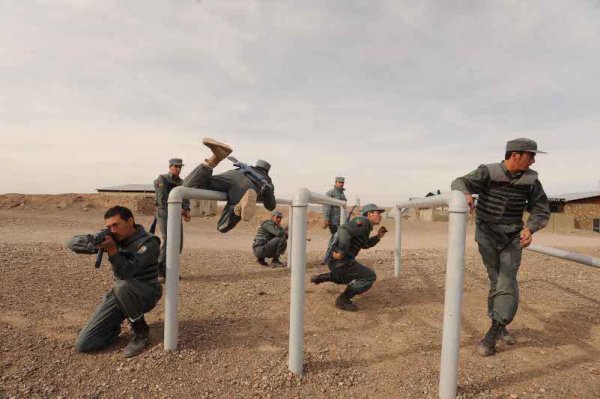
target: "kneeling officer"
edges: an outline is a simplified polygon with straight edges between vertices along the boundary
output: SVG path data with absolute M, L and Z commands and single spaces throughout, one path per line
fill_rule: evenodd
M 157 237 L 146 232 L 143 226 L 136 224 L 132 213 L 127 207 L 115 206 L 107 211 L 104 216 L 107 232 L 106 238 L 100 244 L 94 243 L 92 235 L 75 236 L 67 244 L 69 248 L 78 253 L 96 253 L 98 249 L 107 253 L 115 279 L 112 290 L 106 293 L 102 301 L 80 332 L 76 342 L 76 350 L 80 352 L 88 352 L 106 347 L 113 343 L 120 334 L 122 322 L 126 317 L 129 321 L 134 335 L 124 350 L 124 355 L 129 358 L 138 354 L 149 344 L 149 328 L 144 319 L 144 314 L 153 309 L 162 295 L 162 289 L 158 281 L 158 258 L 160 250 L 160 241 Z
M 326 282 L 333 282 L 337 284 L 348 284 L 345 290 L 336 300 L 335 306 L 340 309 L 348 311 L 355 311 L 359 308 L 350 300 L 355 296 L 365 292 L 372 286 L 376 279 L 376 274 L 373 270 L 358 262 L 355 259 L 361 249 L 371 248 L 377 244 L 387 231 L 385 227 L 380 227 L 376 235 L 369 237 L 374 225 L 381 223 L 382 214 L 386 210 L 374 204 L 367 204 L 362 209 L 362 217 L 357 217 L 338 228 L 338 237 L 334 239 L 331 256 L 327 262 L 330 272 L 312 276 L 310 280 L 315 284 Z
M 273 258 L 270 267 L 281 267 L 286 266 L 280 260 L 280 256 L 284 253 L 287 247 L 287 229 L 281 226 L 283 215 L 281 211 L 273 210 L 271 219 L 263 222 L 258 230 L 253 243 L 253 251 L 259 264 L 263 266 L 270 266 L 264 258 Z

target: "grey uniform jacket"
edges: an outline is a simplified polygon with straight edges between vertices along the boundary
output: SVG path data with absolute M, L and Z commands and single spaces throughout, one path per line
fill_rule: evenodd
M 276 237 L 282 237 L 286 238 L 286 229 L 280 225 L 277 224 L 271 220 L 265 220 L 261 225 L 258 230 L 254 240 L 253 246 L 264 245 L 272 239 Z
M 535 171 L 529 170 L 521 173 L 511 174 L 502 163 L 481 165 L 474 171 L 469 174 L 454 180 L 451 185 L 451 190 L 460 190 L 467 194 L 479 194 L 479 199 L 477 205 L 477 232 L 483 232 L 498 240 L 507 240 L 523 228 L 523 212 L 527 210 L 531 213 L 526 224 L 533 234 L 547 225 L 550 215 L 549 202 Z
M 375 246 L 381 239 L 375 235 L 371 237 L 369 236 L 373 228 L 372 223 L 365 217 L 357 217 L 339 227 L 338 232 L 338 242 L 334 250 L 344 255 L 344 259 L 353 259 L 357 256 L 361 249 L 366 249 Z
M 184 181 L 179 177 L 170 173 L 159 175 L 158 178 L 154 181 L 155 193 L 155 202 L 158 209 L 168 210 L 168 198 L 169 194 L 173 188 L 180 186 Z M 189 211 L 190 209 L 190 203 L 188 199 L 183 200 L 182 207 L 184 210 Z
M 323 216 L 325 221 L 329 221 L 332 225 L 339 226 L 340 224 L 340 220 L 341 210 L 339 206 L 327 205 L 323 205 Z M 326 195 L 333 198 L 341 200 L 346 201 L 346 198 L 344 194 L 344 188 L 334 187 L 333 189 L 326 192 Z
M 120 280 L 135 279 L 149 284 L 158 283 L 158 258 L 160 250 L 160 238 L 146 232 L 143 226 L 137 225 L 134 234 L 126 240 L 117 242 L 118 253 L 108 257 L 114 273 L 115 279 Z

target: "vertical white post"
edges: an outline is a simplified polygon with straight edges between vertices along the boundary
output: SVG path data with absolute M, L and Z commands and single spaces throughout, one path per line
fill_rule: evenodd
M 293 216 L 294 214 L 293 209 L 294 209 L 292 205 L 291 204 L 289 208 L 288 227 L 288 238 L 287 242 L 288 246 L 288 260 L 287 265 L 289 269 L 291 266 L 291 262 L 293 254 Z
M 308 200 L 310 197 L 310 192 L 305 190 L 300 190 L 292 206 L 295 208 L 293 212 L 293 255 L 291 265 L 291 290 L 290 313 L 289 359 L 289 370 L 295 374 L 301 376 L 303 372 L 304 322 L 305 286 L 306 253 L 307 213 Z
M 167 236 L 168 238 L 166 252 L 166 275 L 165 316 L 164 339 L 164 349 L 168 351 L 176 350 L 178 337 L 178 298 L 180 267 L 181 226 L 182 222 L 181 216 L 182 200 L 172 202 L 169 199 L 168 208 Z
M 395 221 L 395 248 L 394 255 L 395 253 L 394 264 L 394 276 L 399 277 L 401 273 L 402 266 L 401 253 L 401 217 L 402 209 L 398 207 L 395 208 L 396 211 L 394 215 Z
M 340 226 L 344 224 L 347 218 L 347 211 L 346 206 L 341 206 L 340 209 Z
M 463 296 L 464 268 L 467 218 L 468 206 L 464 194 L 458 191 L 452 191 L 449 207 L 449 233 L 444 310 L 443 331 L 439 389 L 439 399 L 452 399 L 456 398 L 458 375 L 458 368 L 460 345 L 461 313 Z

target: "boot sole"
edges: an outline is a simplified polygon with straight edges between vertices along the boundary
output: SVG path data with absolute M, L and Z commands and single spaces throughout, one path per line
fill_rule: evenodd
M 218 141 L 211 138 L 203 138 L 202 143 L 210 149 L 220 160 L 225 159 L 228 155 L 232 153 L 233 149 L 228 145 L 224 143 Z

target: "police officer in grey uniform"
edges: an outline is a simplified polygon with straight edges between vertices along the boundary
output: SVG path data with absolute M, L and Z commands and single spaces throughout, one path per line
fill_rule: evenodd
M 160 175 L 154 182 L 155 192 L 155 200 L 157 208 L 156 215 L 156 220 L 162 236 L 162 243 L 159 258 L 159 278 L 164 279 L 166 276 L 166 261 L 168 206 L 168 196 L 172 189 L 181 185 L 183 181 L 180 177 L 181 172 L 184 165 L 182 159 L 178 158 L 173 158 L 169 160 L 169 173 Z M 181 215 L 184 221 L 188 222 L 191 220 L 190 209 L 190 204 L 189 200 L 183 200 Z M 181 232 L 180 253 L 183 247 L 183 226 Z
M 234 228 L 240 220 L 249 221 L 255 212 L 257 201 L 262 201 L 265 208 L 272 211 L 276 207 L 276 203 L 273 184 L 269 174 L 271 165 L 263 160 L 258 160 L 255 165 L 251 167 L 254 172 L 258 174 L 269 183 L 270 187 L 265 185 L 253 175 L 246 173 L 239 169 L 228 171 L 218 175 L 213 175 L 213 169 L 233 151 L 230 146 L 210 138 L 204 138 L 201 142 L 212 150 L 211 156 L 193 170 L 183 181 L 183 186 L 202 189 L 218 191 L 227 193 L 227 203 L 223 210 L 217 225 L 218 231 L 225 233 Z
M 92 253 L 100 248 L 106 252 L 115 278 L 113 288 L 105 294 L 102 301 L 80 332 L 76 342 L 76 350 L 80 352 L 88 352 L 106 347 L 113 343 L 120 334 L 122 320 L 128 319 L 134 334 L 123 353 L 127 358 L 138 354 L 149 344 L 149 328 L 143 316 L 155 307 L 162 295 L 162 289 L 158 281 L 158 258 L 160 250 L 160 240 L 155 236 L 146 232 L 143 226 L 136 224 L 132 213 L 127 207 L 115 206 L 107 211 L 104 216 L 106 227 L 111 230 L 111 235 L 95 248 L 85 248 L 90 245 L 87 236 L 75 236 L 68 242 L 68 247 L 78 253 Z
M 329 243 L 330 247 L 335 233 L 336 233 L 340 225 L 341 210 L 339 206 L 327 205 L 323 205 L 323 216 L 324 220 L 323 224 L 323 228 L 329 228 L 331 235 Z M 334 188 L 326 192 L 327 196 L 344 201 L 347 201 L 344 193 L 345 177 L 336 177 Z
M 271 267 L 283 267 L 286 265 L 280 261 L 280 257 L 285 251 L 287 247 L 287 232 L 285 228 L 280 225 L 284 214 L 278 210 L 274 210 L 270 219 L 263 222 L 258 230 L 253 243 L 253 251 L 259 264 L 263 266 L 270 266 L 264 258 L 272 258 Z
M 546 226 L 550 217 L 549 201 L 538 178 L 538 173 L 529 168 L 535 161 L 536 154 L 544 152 L 538 150 L 536 142 L 527 138 L 519 138 L 507 142 L 504 162 L 481 165 L 474 171 L 453 181 L 450 189 L 463 191 L 472 210 L 475 206 L 471 194 L 479 194 L 476 209 L 477 220 L 475 238 L 489 277 L 490 285 L 487 305 L 488 315 L 492 321 L 492 325 L 480 343 L 478 349 L 482 356 L 488 356 L 496 353 L 496 341 L 501 340 L 513 345 L 516 341 L 506 328 L 516 315 L 519 299 L 517 275 L 521 261 L 522 249 L 530 245 L 533 234 Z M 523 223 L 523 214 L 525 210 L 531 212 L 527 222 Z
M 373 270 L 358 262 L 355 259 L 361 249 L 371 248 L 377 244 L 387 231 L 385 227 L 380 227 L 376 235 L 370 236 L 373 227 L 381 222 L 382 214 L 386 210 L 374 204 L 367 204 L 362 209 L 362 217 L 357 217 L 339 227 L 338 232 L 338 239 L 334 246 L 331 258 L 327 262 L 330 272 L 312 276 L 310 280 L 315 284 L 320 284 L 324 282 L 333 282 L 337 284 L 348 284 L 345 290 L 336 300 L 335 305 L 340 309 L 348 311 L 355 311 L 359 308 L 350 300 L 355 296 L 367 291 L 376 280 L 376 274 Z

